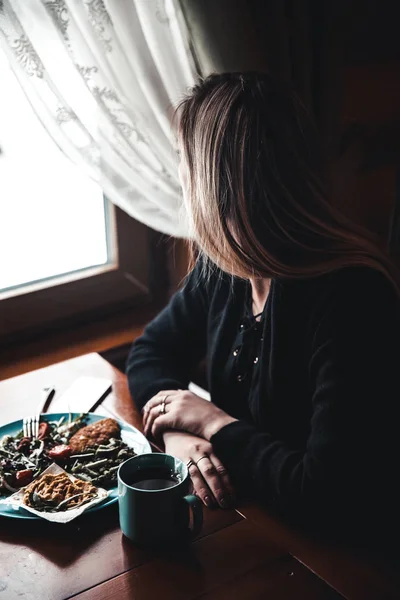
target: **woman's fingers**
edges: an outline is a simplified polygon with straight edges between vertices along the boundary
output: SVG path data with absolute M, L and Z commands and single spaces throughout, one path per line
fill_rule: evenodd
M 175 421 L 171 413 L 167 413 L 165 414 L 161 414 L 156 416 L 153 421 L 151 427 L 149 427 L 149 432 L 155 440 L 163 434 L 165 430 L 170 429 L 175 429 L 174 424 L 175 426 Z
M 153 433 L 153 429 L 157 418 L 160 418 L 162 415 L 160 411 L 160 407 L 156 405 L 155 407 L 154 407 L 147 413 L 146 420 L 144 423 L 144 432 L 146 436 L 151 434 Z
M 214 454 L 210 454 L 210 459 L 214 466 L 221 480 L 223 488 L 228 496 L 228 500 L 229 504 L 233 503 L 235 499 L 235 491 L 230 479 L 228 472 L 224 465 L 221 462 Z
M 227 508 L 232 504 L 231 489 L 230 483 L 226 478 L 225 472 L 220 475 L 215 464 L 207 454 L 197 458 L 196 465 L 198 470 L 208 487 L 211 491 L 213 496 L 222 508 Z M 213 456 L 216 461 L 219 462 L 217 458 Z M 220 462 L 218 468 L 223 465 Z
M 159 415 L 164 401 L 166 406 L 171 400 L 170 397 L 173 393 L 176 393 L 176 390 L 167 390 L 159 393 L 147 402 L 142 411 L 143 418 L 142 419 L 144 430 L 146 435 L 150 432 L 155 419 Z
M 216 506 L 216 501 L 214 497 L 212 492 L 205 481 L 195 463 L 192 463 L 189 468 L 189 472 L 192 482 L 195 494 L 199 497 L 206 506 L 210 508 Z
M 144 415 L 151 409 L 156 406 L 161 404 L 164 399 L 167 404 L 167 402 L 169 397 L 177 393 L 178 390 L 162 390 L 157 394 L 150 399 L 145 405 L 142 410 L 143 415 Z
M 146 411 L 145 416 L 143 420 L 144 431 L 145 435 L 146 435 L 150 434 L 155 421 L 158 416 L 160 416 L 160 408 L 162 408 L 158 405 L 154 405 L 150 410 Z

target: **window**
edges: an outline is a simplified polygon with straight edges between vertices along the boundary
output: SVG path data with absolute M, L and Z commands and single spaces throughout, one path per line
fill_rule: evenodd
M 106 207 L 101 188 L 76 168 L 56 147 L 33 113 L 29 104 L 7 64 L 4 56 L 0 54 L 0 68 L 2 87 L 7 92 L 0 95 L 0 137 L 3 150 L 0 165 L 0 199 L 1 207 L 0 230 L 0 256 L 7 257 L 0 272 L 0 292 L 10 291 L 16 293 L 32 282 L 47 284 L 49 278 L 95 266 L 107 264 L 112 258 L 107 247 L 107 230 L 111 224 L 106 222 Z
M 2 90 L 0 100 L 0 336 L 53 325 L 58 321 L 95 311 L 100 312 L 149 298 L 148 269 L 148 229 L 117 209 L 103 197 L 101 187 L 65 157 L 40 123 L 12 72 L 4 55 L 0 52 L 0 78 Z

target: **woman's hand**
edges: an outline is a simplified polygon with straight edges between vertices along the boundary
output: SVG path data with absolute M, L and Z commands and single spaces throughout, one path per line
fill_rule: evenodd
M 187 433 L 174 431 L 166 431 L 163 435 L 165 447 L 165 452 L 179 458 L 186 464 L 190 461 L 192 461 L 189 471 L 195 493 L 203 502 L 208 507 L 216 506 L 217 504 L 223 508 L 227 508 L 233 505 L 234 497 L 234 491 L 227 473 L 226 469 L 213 452 L 211 444 L 205 440 Z
M 208 440 L 223 426 L 236 420 L 209 401 L 203 399 L 188 390 L 167 390 L 158 392 L 143 408 L 143 421 L 145 436 L 151 435 L 156 439 L 165 431 L 170 429 L 184 431 Z

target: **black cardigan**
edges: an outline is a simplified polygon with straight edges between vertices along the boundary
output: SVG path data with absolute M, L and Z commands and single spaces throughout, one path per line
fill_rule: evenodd
M 289 516 L 336 527 L 344 523 L 362 526 L 372 520 L 378 530 L 397 516 L 400 507 L 398 487 L 399 427 L 397 406 L 400 400 L 398 377 L 400 369 L 400 304 L 393 286 L 379 272 L 366 268 L 350 267 L 317 278 L 294 281 L 273 280 L 266 309 L 258 377 L 248 399 L 251 416 L 249 422 L 239 421 L 223 427 L 211 440 L 215 452 L 226 466 L 237 489 L 247 492 Z M 200 263 L 189 276 L 185 285 L 171 300 L 168 306 L 147 326 L 143 335 L 133 345 L 126 365 L 131 394 L 140 409 L 159 390 L 187 387 L 193 368 L 203 356 L 207 358 L 209 388 L 213 402 L 227 412 L 234 399 L 225 396 L 222 374 L 243 312 L 247 282 L 216 271 L 207 278 L 202 277 Z

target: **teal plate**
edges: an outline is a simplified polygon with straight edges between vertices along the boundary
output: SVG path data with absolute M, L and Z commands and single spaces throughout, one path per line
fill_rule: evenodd
M 137 454 L 152 453 L 151 447 L 148 441 L 141 432 L 132 426 L 122 421 L 118 421 L 121 429 L 121 438 L 127 445 L 134 449 Z M 0 516 L 12 518 L 27 519 L 41 519 L 22 508 L 16 509 L 9 505 L 0 503 Z M 22 430 L 22 420 L 18 420 L 0 427 L 0 440 L 6 435 L 15 436 L 18 432 Z M 87 513 L 102 509 L 118 501 L 118 496 L 117 485 L 110 489 L 110 494 L 105 501 L 87 510 Z M 47 413 L 41 416 L 41 421 L 59 421 L 63 416 L 68 419 L 69 413 Z M 87 424 L 91 424 L 107 417 L 88 412 Z M 78 417 L 80 413 L 72 413 L 72 418 Z M 1 501 L 5 496 L 0 496 Z

